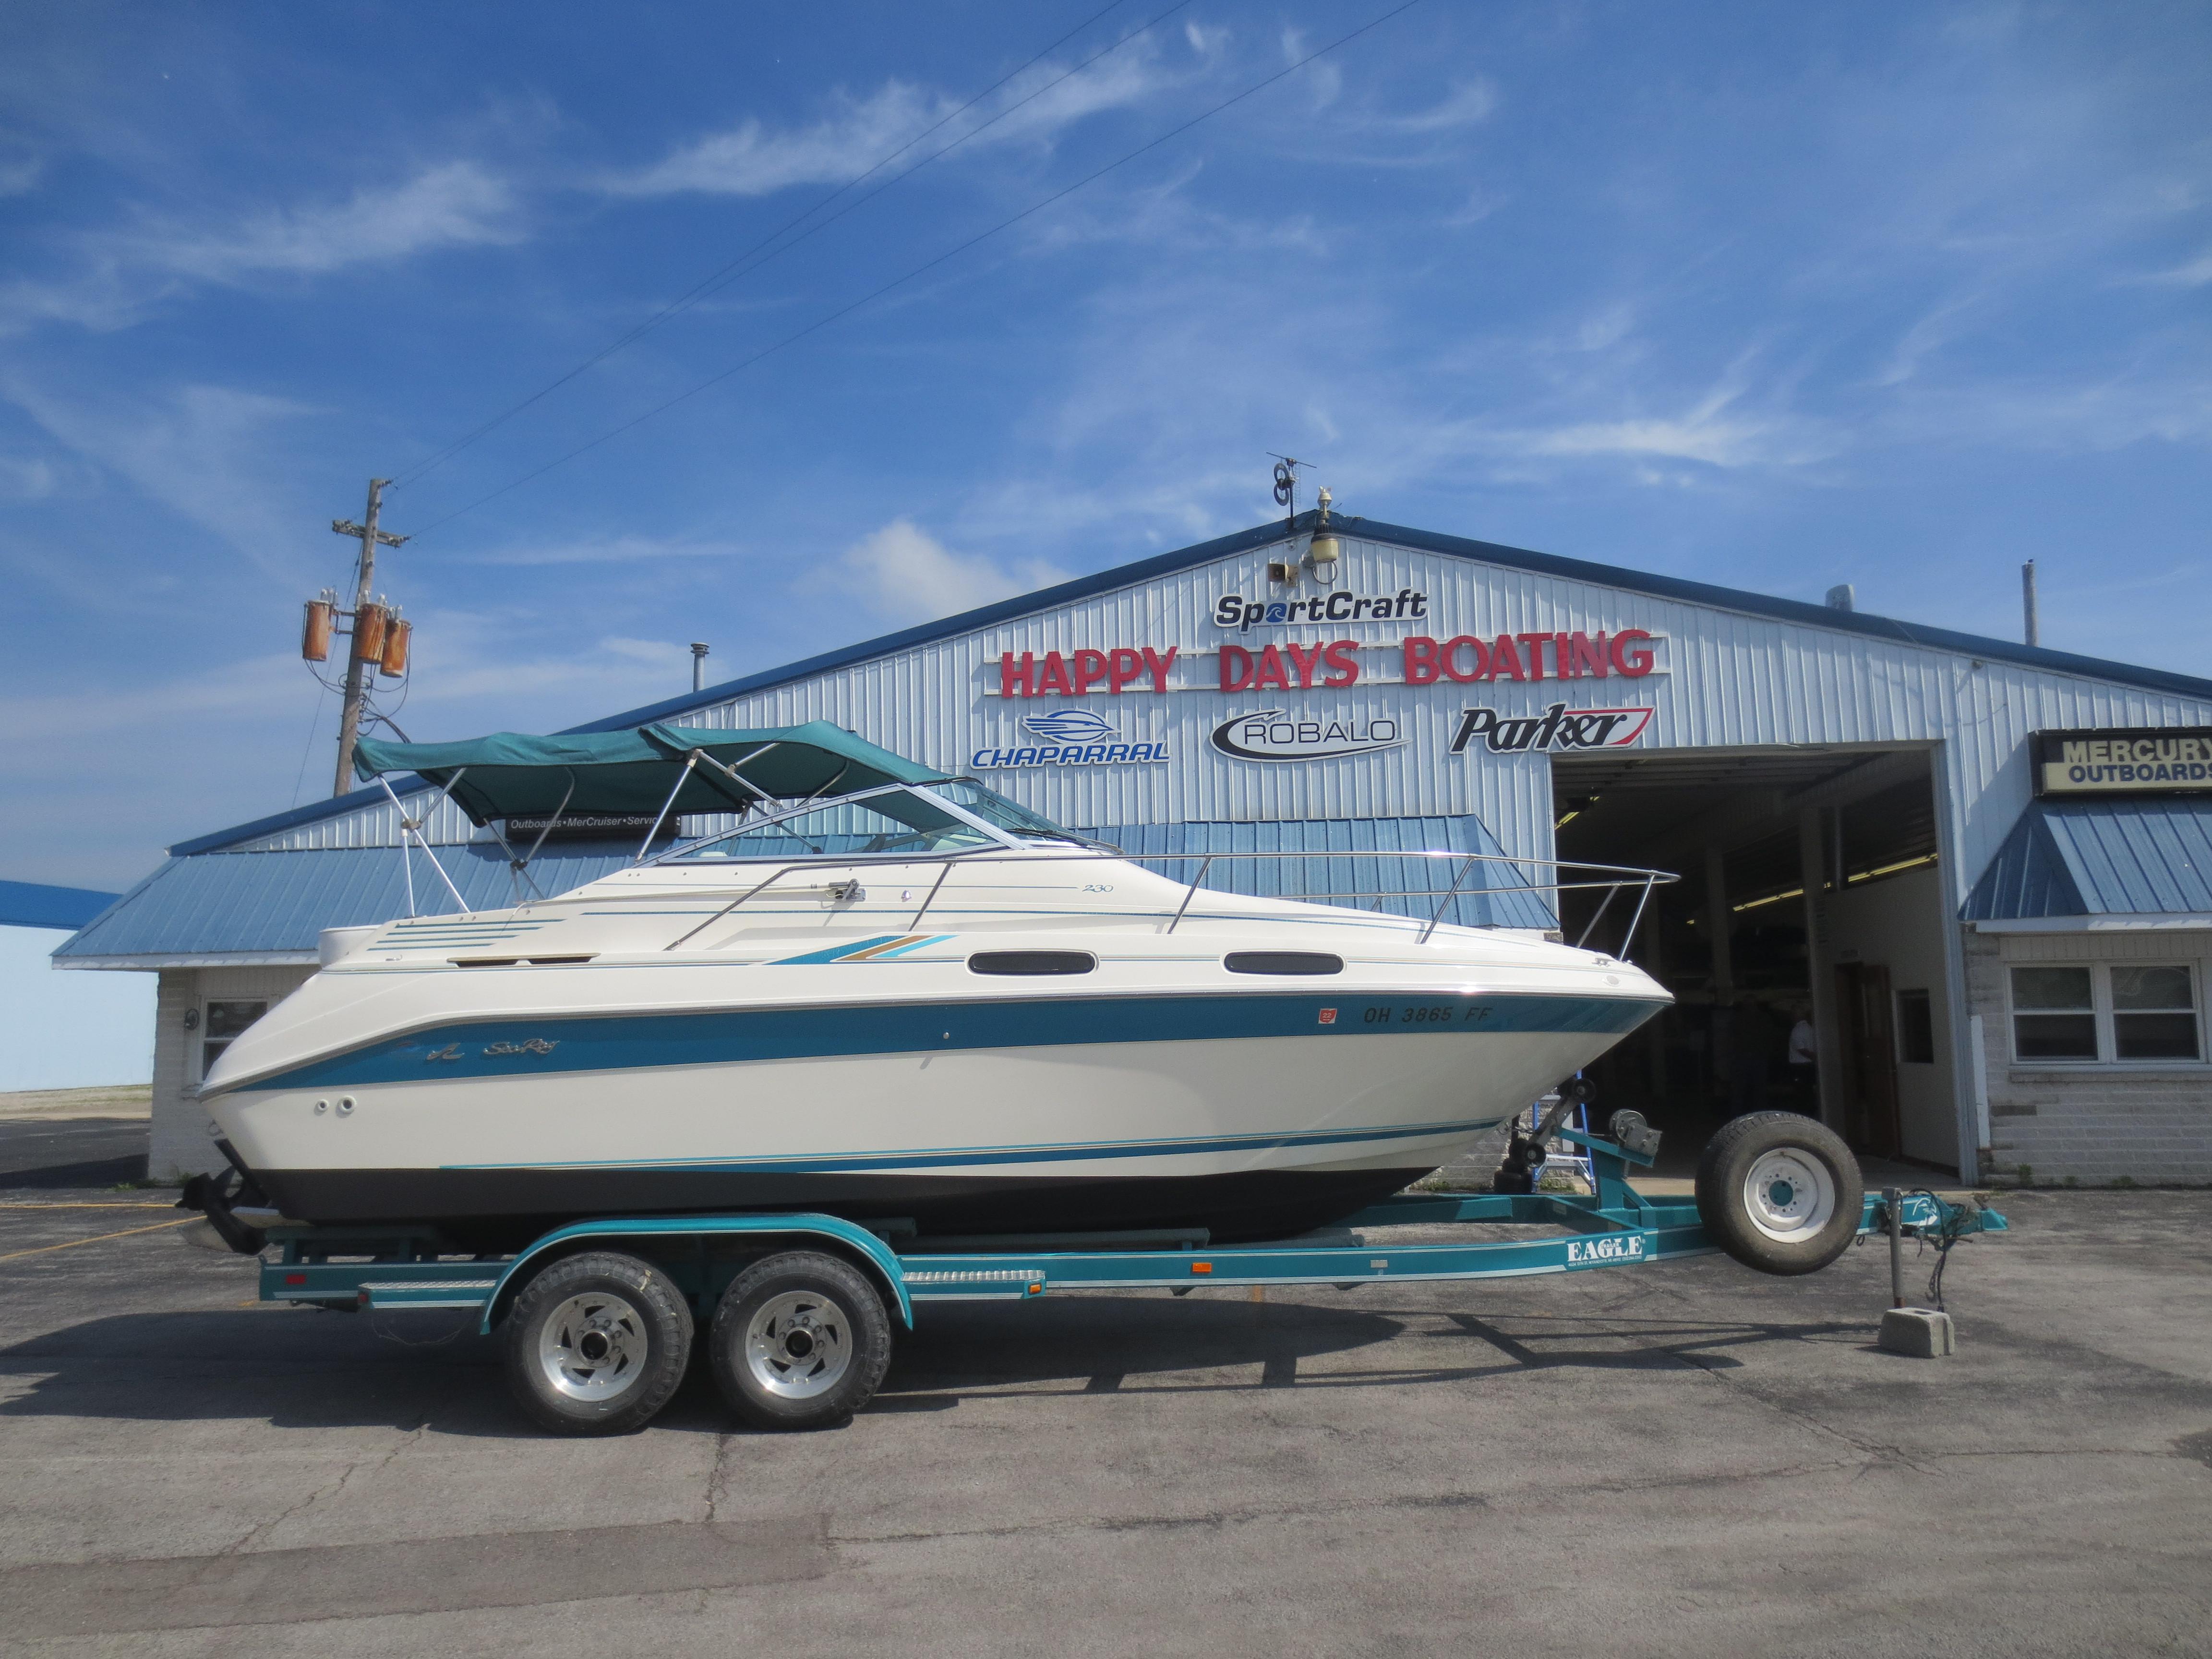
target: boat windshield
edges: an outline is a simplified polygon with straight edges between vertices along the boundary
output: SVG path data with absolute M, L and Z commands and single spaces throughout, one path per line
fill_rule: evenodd
M 956 853 L 1000 846 L 1012 837 L 1075 839 L 1046 821 L 974 784 L 951 782 L 924 789 L 903 787 L 880 789 L 745 825 L 667 855 L 668 861 L 768 860 Z M 1002 833 L 996 835 L 969 819 L 971 816 Z
M 948 799 L 964 811 L 1018 838 L 1064 841 L 1081 844 L 1081 839 L 1064 829 L 971 781 L 964 779 L 933 786 L 933 793 Z

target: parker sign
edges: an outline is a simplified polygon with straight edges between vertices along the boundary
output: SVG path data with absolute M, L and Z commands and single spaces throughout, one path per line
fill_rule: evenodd
M 1451 753 L 1463 753 L 1478 738 L 1490 754 L 1507 754 L 1540 750 L 1573 750 L 1632 744 L 1646 730 L 1655 711 L 1648 708 L 1613 708 L 1570 710 L 1565 703 L 1553 703 L 1540 714 L 1507 715 L 1486 707 L 1465 709 L 1449 746 Z
M 1231 718 L 1214 728 L 1211 742 L 1218 751 L 1242 759 L 1266 762 L 1291 762 L 1332 758 L 1375 752 L 1402 744 L 1398 722 L 1385 716 L 1364 720 L 1266 708 Z

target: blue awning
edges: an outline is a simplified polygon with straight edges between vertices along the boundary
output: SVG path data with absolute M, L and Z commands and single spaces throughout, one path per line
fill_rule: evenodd
M 2169 797 L 2133 799 L 2036 800 L 2024 813 L 1963 906 L 1962 920 L 1981 921 L 2108 915 L 2212 915 L 2212 799 Z
M 10 881 L 0 881 L 0 926 L 52 928 L 73 930 L 82 927 L 113 903 L 118 895 L 96 890 Z

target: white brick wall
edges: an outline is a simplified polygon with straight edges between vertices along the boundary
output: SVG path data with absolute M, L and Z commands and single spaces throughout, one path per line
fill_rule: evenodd
M 1983 1017 L 1988 1085 L 1993 1182 L 2017 1184 L 2024 1164 L 2034 1185 L 2068 1181 L 2103 1185 L 2124 1177 L 2144 1183 L 2212 1183 L 2212 1065 L 2142 1067 L 2017 1064 L 2012 1059 L 2004 974 L 2013 962 L 2191 961 L 2201 975 L 2212 949 L 2212 933 L 2166 931 L 1992 935 L 1968 930 L 1964 939 L 1971 1009 Z
M 205 1007 L 210 1000 L 243 999 L 265 1000 L 273 1006 L 304 981 L 314 969 L 306 967 L 163 969 L 157 999 L 149 1172 L 157 1179 L 177 1179 L 222 1168 L 221 1155 L 215 1151 L 198 1097 L 201 1048 L 205 1034 Z M 186 1011 L 199 1010 L 199 1026 L 188 1031 L 184 1024 Z

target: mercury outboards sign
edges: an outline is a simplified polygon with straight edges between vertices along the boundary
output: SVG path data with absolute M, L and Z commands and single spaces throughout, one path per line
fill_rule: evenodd
M 1648 708 L 1620 708 L 1569 710 L 1565 704 L 1554 702 L 1540 715 L 1501 715 L 1491 708 L 1467 708 L 1449 746 L 1451 753 L 1461 754 L 1479 737 L 1490 753 L 1506 754 L 1539 750 L 1569 750 L 1631 744 L 1644 733 L 1655 711 Z
M 1211 742 L 1218 751 L 1242 759 L 1267 762 L 1302 761 L 1353 756 L 1400 746 L 1403 742 L 1398 722 L 1387 717 L 1364 720 L 1265 709 L 1233 717 L 1213 729 Z

